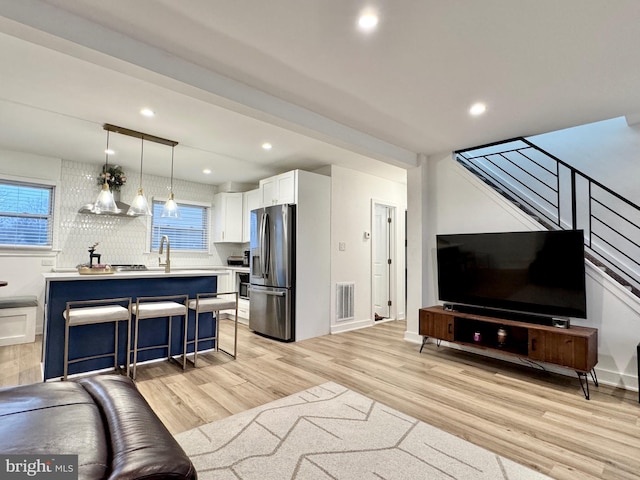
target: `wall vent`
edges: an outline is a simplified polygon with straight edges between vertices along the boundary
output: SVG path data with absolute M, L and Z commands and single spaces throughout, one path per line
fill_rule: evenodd
M 354 311 L 354 297 L 355 283 L 349 282 L 336 283 L 336 321 L 340 321 L 353 320 L 355 316 Z

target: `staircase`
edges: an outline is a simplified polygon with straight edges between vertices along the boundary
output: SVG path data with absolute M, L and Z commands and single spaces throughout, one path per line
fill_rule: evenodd
M 457 161 L 548 229 L 580 229 L 584 230 L 585 252 L 589 260 L 601 268 L 640 298 L 640 207 L 560 159 L 538 147 L 523 137 L 512 139 L 454 152 Z

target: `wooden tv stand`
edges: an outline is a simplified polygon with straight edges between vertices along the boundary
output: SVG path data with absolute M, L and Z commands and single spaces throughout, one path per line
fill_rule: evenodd
M 572 326 L 566 329 L 556 327 L 448 310 L 440 306 L 420 308 L 419 315 L 419 333 L 423 338 L 420 353 L 429 337 L 436 339 L 438 344 L 443 340 L 453 343 L 514 356 L 536 362 L 543 362 L 573 369 L 577 373 L 586 399 L 589 399 L 589 387 L 587 373 L 591 375 L 594 384 L 598 386 L 594 368 L 597 363 L 597 329 L 579 326 Z M 499 344 L 497 331 L 502 328 L 507 331 L 506 340 Z

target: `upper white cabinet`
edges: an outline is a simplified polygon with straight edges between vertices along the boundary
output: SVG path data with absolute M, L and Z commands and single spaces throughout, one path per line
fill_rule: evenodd
M 249 191 L 243 193 L 243 223 L 242 242 L 246 243 L 250 242 L 250 212 L 253 210 L 261 207 L 261 189 L 257 189 Z
M 214 224 L 213 241 L 217 243 L 226 242 L 234 242 L 239 243 L 243 241 L 243 192 L 237 193 L 221 193 L 214 195 Z
M 262 194 L 262 206 L 285 204 L 293 204 L 297 203 L 297 170 L 293 170 L 285 173 L 264 179 L 260 181 L 260 190 Z

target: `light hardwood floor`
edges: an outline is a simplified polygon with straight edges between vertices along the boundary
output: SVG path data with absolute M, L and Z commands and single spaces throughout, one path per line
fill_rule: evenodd
M 530 368 L 430 344 L 419 354 L 419 345 L 404 341 L 405 322 L 392 321 L 361 330 L 317 338 L 297 343 L 281 343 L 258 336 L 242 325 L 239 330 L 239 354 L 235 361 L 220 353 L 200 356 L 198 369 L 191 367 L 184 372 L 172 364 L 161 362 L 139 366 L 137 386 L 171 432 L 176 433 L 228 416 L 328 381 L 333 381 L 492 451 L 558 479 L 640 479 L 640 407 L 636 393 L 604 386 L 591 387 L 591 401 L 584 398 L 577 378 L 538 371 Z M 33 344 L 0 348 L 0 385 L 5 386 L 40 381 L 40 344 Z M 231 321 L 222 321 L 223 342 L 227 342 Z

